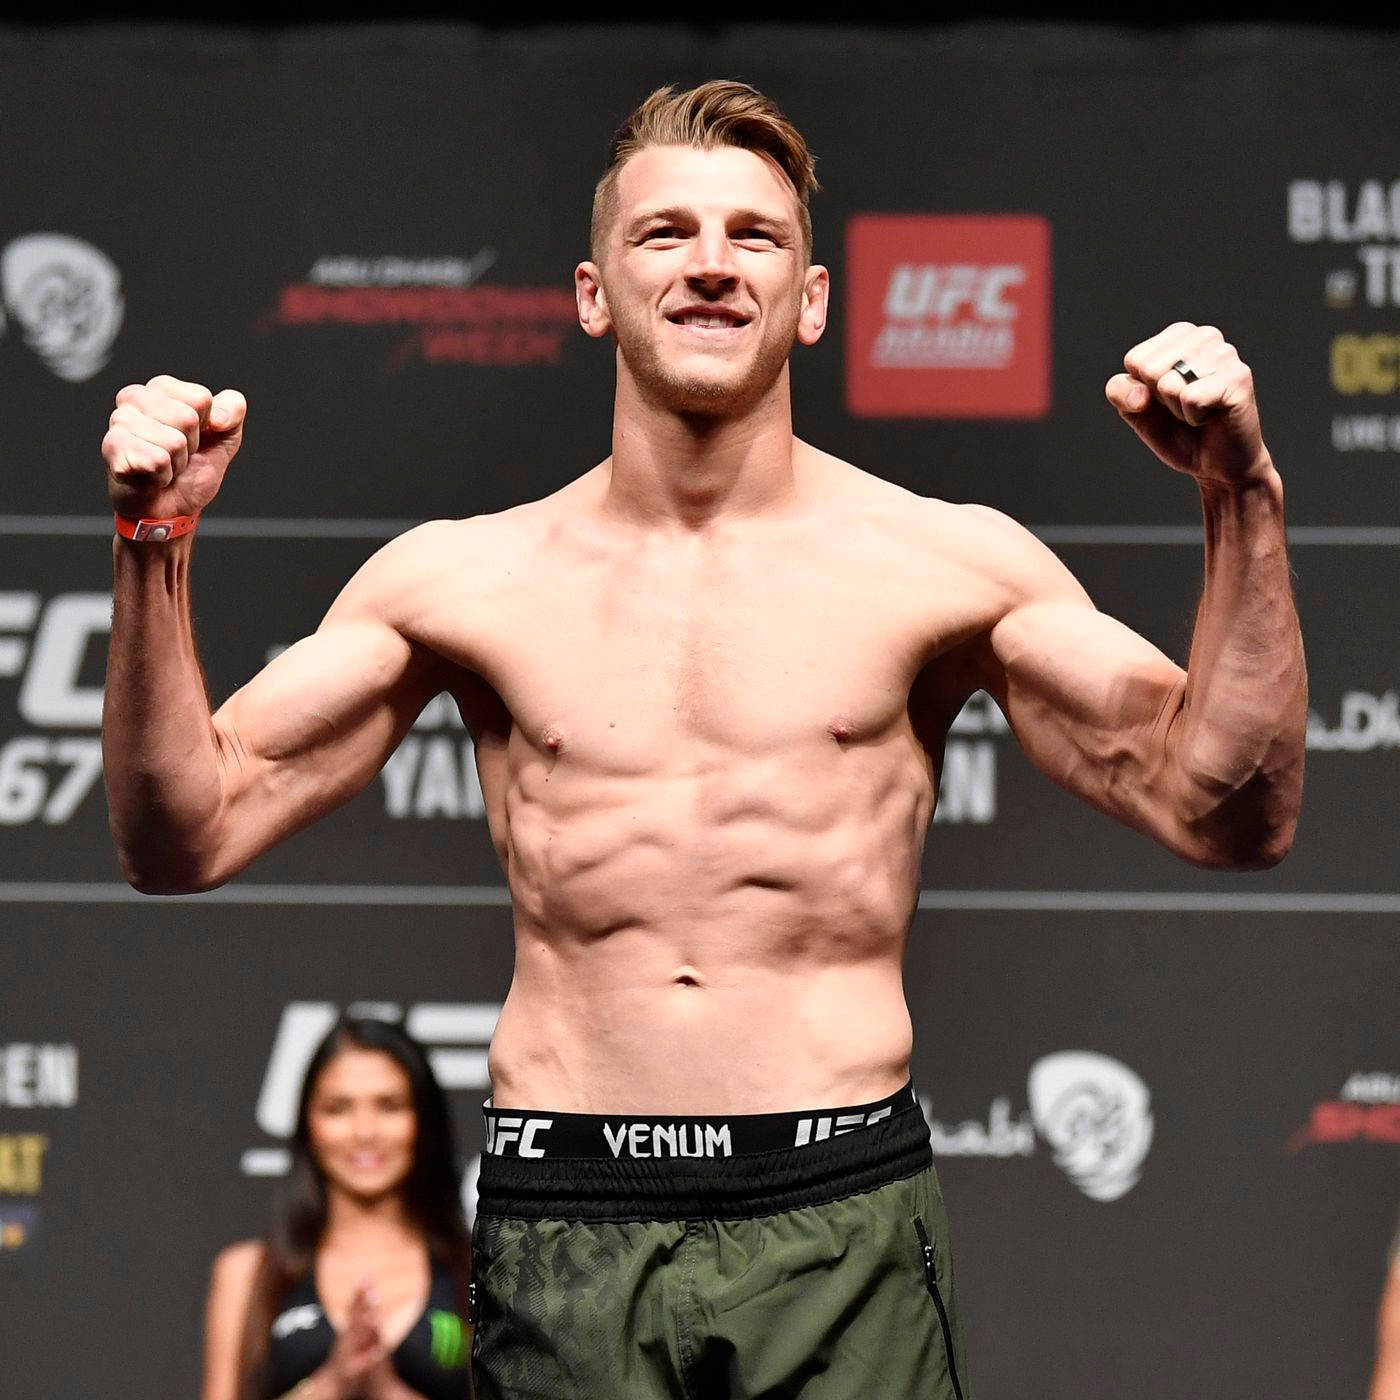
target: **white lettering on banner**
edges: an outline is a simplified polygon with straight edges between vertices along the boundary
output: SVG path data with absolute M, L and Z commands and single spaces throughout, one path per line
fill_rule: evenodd
M 932 317 L 945 322 L 962 309 L 967 309 L 983 321 L 1011 321 L 1020 314 L 1016 305 L 1003 299 L 1006 289 L 1026 281 L 1026 269 L 1016 264 L 981 266 L 973 265 L 899 264 L 893 270 L 885 301 L 885 313 L 894 318 L 914 320 Z
M 483 818 L 485 807 L 473 745 L 452 695 L 443 692 L 428 703 L 413 726 L 414 732 L 406 737 L 380 770 L 385 790 L 385 814 L 394 819 Z M 456 730 L 460 737 L 430 732 L 441 729 Z
M 1324 304 L 1332 311 L 1400 309 L 1400 180 L 1371 179 L 1351 183 L 1340 180 L 1297 179 L 1287 184 L 1287 232 L 1294 243 L 1330 248 L 1349 244 L 1352 262 L 1323 270 Z M 1373 326 L 1348 329 L 1332 335 L 1329 357 L 1330 388 L 1342 397 L 1377 396 L 1393 399 L 1400 391 L 1400 330 Z M 1400 414 L 1392 413 L 1333 414 L 1330 425 L 1331 447 L 1338 453 L 1400 453 Z
M 920 1099 L 929 1126 L 932 1150 L 936 1155 L 990 1157 L 1033 1156 L 1035 1148 L 1034 1128 L 1027 1113 L 1014 1120 L 1011 1115 L 1011 1103 L 1009 1097 L 998 1097 L 993 1102 L 985 1125 L 975 1120 L 966 1120 L 950 1126 L 932 1117 L 927 1099 Z
M 0 677 L 20 677 L 17 705 L 22 720 L 47 728 L 96 728 L 101 723 L 103 688 L 79 684 L 83 667 L 95 639 L 111 631 L 111 594 L 101 593 L 59 594 L 46 604 L 35 592 L 0 592 Z M 24 733 L 0 743 L 0 824 L 15 826 L 38 820 L 54 825 L 68 821 L 98 782 L 102 767 L 100 738 L 93 736 L 54 737 Z
M 409 734 L 380 769 L 385 789 L 385 810 L 391 818 L 481 818 L 485 807 L 471 739 L 454 740 L 442 734 L 424 738 Z
M 972 741 L 950 740 L 945 747 L 942 770 L 939 775 L 938 799 L 933 820 L 937 823 L 962 823 L 987 824 L 995 818 L 997 809 L 995 745 L 989 740 Z
M 871 364 L 884 368 L 1005 368 L 1015 355 L 1014 321 L 1019 317 L 1019 307 L 1007 297 L 1009 290 L 1027 281 L 1027 268 L 1018 264 L 900 264 L 893 269 L 883 305 L 887 320 L 871 350 Z M 967 313 L 967 319 L 955 319 L 961 311 Z
M 1400 1074 L 1375 1071 L 1354 1073 L 1347 1080 L 1341 1092 L 1341 1098 L 1348 1101 L 1366 1103 L 1400 1103 Z
M 1306 746 L 1309 750 L 1358 752 L 1400 748 L 1400 695 L 1389 689 L 1379 696 L 1360 690 L 1346 692 L 1341 699 L 1338 723 L 1330 728 L 1316 711 L 1308 711 Z
M 112 599 L 108 593 L 75 593 L 56 596 L 43 610 L 31 648 L 14 635 L 0 637 L 0 676 L 23 675 L 19 698 L 20 715 L 32 724 L 48 727 L 97 727 L 102 719 L 102 688 L 77 685 L 81 666 L 93 637 L 110 632 Z M 33 593 L 0 592 L 0 629 L 9 632 L 32 630 L 39 613 L 40 596 Z
M 15 1043 L 0 1046 L 0 1106 L 19 1108 L 65 1108 L 75 1106 L 78 1096 L 78 1051 L 72 1044 L 47 1044 Z
M 1289 182 L 1287 193 L 1288 229 L 1292 241 L 1307 243 L 1326 241 L 1344 243 L 1391 239 L 1400 241 L 1400 180 L 1387 184 L 1377 179 L 1364 180 L 1358 185 L 1354 198 L 1350 197 L 1346 183 L 1337 179 L 1324 182 L 1306 179 Z
M 1365 270 L 1364 284 L 1366 302 L 1373 307 L 1400 306 L 1400 248 L 1385 246 L 1369 245 L 1358 249 L 1357 255 Z
M 320 257 L 312 267 L 307 280 L 320 285 L 397 287 L 402 286 L 437 287 L 467 287 L 478 281 L 497 259 L 496 250 L 484 247 L 470 259 L 458 257 L 409 258 L 398 256 L 371 258 L 349 255 Z
M 9 740 L 0 747 L 0 825 L 21 825 L 39 818 L 51 825 L 66 823 L 96 784 L 103 768 L 100 738 L 68 738 L 53 740 L 40 736 L 24 736 Z M 50 765 L 63 767 L 67 770 L 52 783 L 47 770 Z
M 1360 451 L 1400 451 L 1400 415 L 1339 415 L 1333 418 L 1331 434 L 1333 447 L 1339 452 Z

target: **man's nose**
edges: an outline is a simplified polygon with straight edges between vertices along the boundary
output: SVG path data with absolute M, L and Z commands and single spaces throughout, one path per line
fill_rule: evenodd
M 691 257 L 685 269 L 686 280 L 692 285 L 712 292 L 725 290 L 737 282 L 738 275 L 732 247 L 727 231 L 720 227 L 702 229 L 691 245 Z

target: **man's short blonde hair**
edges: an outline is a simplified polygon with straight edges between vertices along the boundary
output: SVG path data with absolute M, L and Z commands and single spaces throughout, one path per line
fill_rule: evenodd
M 771 161 L 790 184 L 797 198 L 806 261 L 811 260 L 812 234 L 808 200 L 819 188 L 815 175 L 815 160 L 802 136 L 771 99 L 745 83 L 717 79 L 680 93 L 670 86 L 656 90 L 627 118 L 612 140 L 606 168 L 594 191 L 591 226 L 591 249 L 595 261 L 601 256 L 610 226 L 617 213 L 616 185 L 619 168 L 642 149 L 659 145 L 684 145 L 703 149 L 730 146 L 751 151 Z

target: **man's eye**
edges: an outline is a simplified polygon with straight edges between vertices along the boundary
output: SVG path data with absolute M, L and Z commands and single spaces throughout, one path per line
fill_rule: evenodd
M 645 233 L 645 239 L 672 239 L 684 237 L 682 231 L 674 226 L 659 226 Z
M 737 231 L 734 236 L 737 241 L 747 242 L 758 241 L 769 243 L 774 243 L 775 239 L 772 233 L 763 229 L 750 228 Z

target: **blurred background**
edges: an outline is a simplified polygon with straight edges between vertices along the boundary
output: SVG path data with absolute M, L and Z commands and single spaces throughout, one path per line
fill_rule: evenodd
M 1075 803 L 1029 769 L 990 702 L 975 696 L 954 731 L 907 964 L 916 1070 L 948 1199 L 978 1395 L 984 1400 L 1364 1396 L 1400 1185 L 1400 868 L 1400 644 L 1395 623 L 1400 533 L 1400 41 L 1394 29 L 1285 24 L 1238 9 L 1124 26 L 1091 14 L 948 11 L 929 24 L 514 24 L 423 7 L 368 21 L 309 6 L 256 26 L 147 8 L 117 17 L 76 8 L 16 13 L 0 27 L 0 1387 L 13 1400 L 190 1394 L 198 1387 L 201 1311 L 213 1252 L 264 1227 L 307 1055 L 342 1008 L 401 1018 L 428 1047 L 459 1119 L 470 1209 L 488 1039 L 511 972 L 510 909 L 485 830 L 470 741 L 452 708 L 435 700 L 369 790 L 217 892 L 188 899 L 144 899 L 122 885 L 106 830 L 97 728 L 112 584 L 98 447 L 117 388 L 164 371 L 248 395 L 249 435 L 196 549 L 196 625 L 216 701 L 316 622 L 341 584 L 382 540 L 420 519 L 486 512 L 554 489 L 608 453 L 612 356 L 576 328 L 570 286 L 610 133 L 654 86 L 736 76 L 774 95 L 819 155 L 815 254 L 834 278 L 833 324 L 793 365 L 800 435 L 916 491 L 998 506 L 1037 530 L 1109 610 L 1183 662 L 1201 573 L 1199 510 L 1192 485 L 1158 465 L 1103 402 L 1103 385 L 1129 347 L 1177 318 L 1220 325 L 1255 369 L 1266 437 L 1284 476 L 1312 693 L 1304 815 L 1292 857 L 1263 875 L 1196 872 Z

